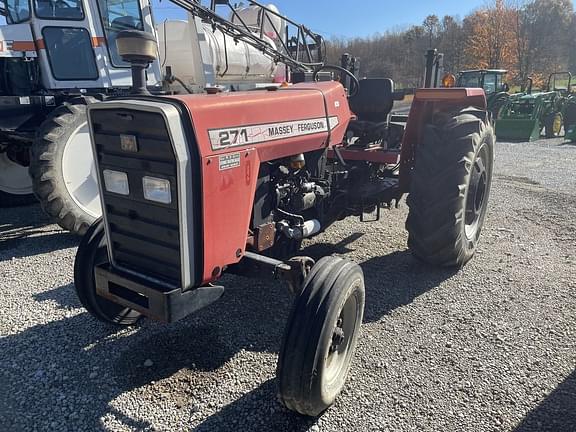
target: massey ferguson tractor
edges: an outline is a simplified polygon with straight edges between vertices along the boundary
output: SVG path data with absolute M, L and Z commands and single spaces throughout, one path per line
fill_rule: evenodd
M 310 62 L 320 62 L 323 56 L 320 38 L 314 41 L 307 29 L 280 15 L 273 5 L 264 7 L 252 1 L 245 7 L 232 8 L 227 1 L 213 1 L 211 6 L 228 13 L 228 21 L 242 31 L 243 39 L 236 38 L 235 34 L 213 28 L 211 22 L 201 19 L 197 11 L 202 5 L 194 0 L 172 0 L 184 10 L 191 13 L 188 20 L 167 20 L 155 27 L 149 0 L 3 0 L 0 12 L 6 18 L 6 25 L 0 26 L 0 208 L 32 202 L 35 194 L 46 213 L 65 229 L 81 234 L 102 214 L 86 118 L 86 106 L 93 102 L 128 93 L 130 86 L 130 67 L 118 54 L 115 41 L 119 32 L 130 29 L 145 31 L 158 40 L 159 57 L 147 69 L 147 87 L 152 94 L 192 93 L 203 92 L 205 87 L 218 85 L 228 90 L 248 89 L 285 80 L 286 67 L 275 54 L 280 50 Z M 320 49 L 309 48 L 316 44 Z
M 327 256 L 317 260 L 298 254 L 302 241 L 328 230 L 331 225 L 348 217 L 359 217 L 366 222 L 380 220 L 382 207 L 391 207 L 408 193 L 408 247 L 419 260 L 438 266 L 462 266 L 474 256 L 486 214 L 492 177 L 494 136 L 483 89 L 458 88 L 416 90 L 401 148 L 389 148 L 389 115 L 394 101 L 394 83 L 388 79 L 357 79 L 351 72 L 336 66 L 306 64 L 289 57 L 280 59 L 305 77 L 305 82 L 269 87 L 253 91 L 221 92 L 211 88 L 203 95 L 152 95 L 146 92 L 145 69 L 156 60 L 156 40 L 147 33 L 126 30 L 117 34 L 118 55 L 132 64 L 133 94 L 88 105 L 88 119 L 103 214 L 88 230 L 77 251 L 74 273 L 76 291 L 83 306 L 100 321 L 130 326 L 143 317 L 166 322 L 175 322 L 216 301 L 226 291 L 219 281 L 224 273 L 283 281 L 295 297 L 279 354 L 277 372 L 280 401 L 289 409 L 308 416 L 318 416 L 331 405 L 344 386 L 360 332 L 365 300 L 364 276 L 359 265 L 341 257 Z M 219 30 L 237 33 L 235 24 L 203 12 Z M 317 81 L 320 74 L 328 72 L 340 75 L 340 80 Z M 342 86 L 345 76 L 350 88 Z M 236 33 L 238 40 L 249 39 Z

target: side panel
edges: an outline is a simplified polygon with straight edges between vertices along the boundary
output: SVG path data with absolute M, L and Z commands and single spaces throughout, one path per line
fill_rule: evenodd
M 247 236 L 260 163 L 258 153 L 253 149 L 237 151 L 206 157 L 202 162 L 203 195 L 204 233 L 204 281 L 212 280 L 220 274 L 224 266 L 238 262 L 243 255 Z
M 23 23 L 21 24 L 15 24 L 0 26 L 0 57 L 14 57 L 18 58 L 27 57 L 37 57 L 37 54 L 31 29 L 29 23 Z
M 321 149 L 341 142 L 351 116 L 343 88 L 338 82 L 312 83 L 296 85 L 286 89 L 271 91 L 240 92 L 222 93 L 214 95 L 186 95 L 174 97 L 186 106 L 192 119 L 202 157 L 226 152 L 233 148 L 238 150 L 255 148 L 263 162 L 299 153 Z M 214 136 L 215 132 L 223 134 L 224 141 L 218 142 Z M 343 98 L 339 102 L 340 108 L 334 106 L 338 97 Z M 332 104 L 333 109 L 327 107 L 328 102 Z M 322 124 L 316 125 L 312 120 L 316 120 Z M 243 128 L 249 128 L 245 133 L 241 133 Z M 307 123 L 314 123 L 312 127 Z

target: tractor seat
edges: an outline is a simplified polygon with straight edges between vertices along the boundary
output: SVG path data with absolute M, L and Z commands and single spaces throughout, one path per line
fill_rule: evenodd
M 394 89 L 394 83 L 391 79 L 383 78 L 377 78 L 375 79 L 365 79 L 359 80 L 360 86 L 357 94 L 349 98 L 349 104 L 352 111 L 357 115 L 358 119 L 362 121 L 383 122 L 387 121 L 387 118 L 393 107 L 394 100 L 396 99 Z

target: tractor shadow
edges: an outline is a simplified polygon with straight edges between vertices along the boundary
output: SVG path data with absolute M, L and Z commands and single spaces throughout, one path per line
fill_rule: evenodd
M 157 405 L 162 403 L 161 394 L 170 394 L 170 399 L 183 401 L 181 409 L 187 419 L 195 409 L 194 404 L 208 403 L 214 381 L 230 379 L 229 372 L 221 368 L 241 351 L 278 352 L 291 300 L 285 287 L 254 281 L 247 283 L 238 278 L 226 277 L 225 283 L 230 289 L 218 303 L 180 322 L 167 325 L 144 320 L 137 326 L 127 329 L 120 329 L 100 323 L 86 312 L 28 328 L 20 333 L 0 338 L 0 387 L 4 390 L 0 396 L 0 430 L 25 431 L 29 425 L 24 419 L 33 419 L 42 430 L 112 430 L 120 426 L 138 430 L 154 430 L 147 418 L 131 418 L 119 410 L 112 401 L 128 392 L 138 389 L 137 400 Z M 77 313 L 80 306 L 71 283 L 34 297 L 40 302 L 55 302 L 68 313 Z M 256 400 L 265 400 L 280 411 L 272 383 L 256 391 Z M 189 419 L 179 429 L 190 429 Z M 103 417 L 114 425 L 103 423 Z M 232 412 L 225 408 L 223 413 Z
M 53 224 L 49 217 L 45 215 L 37 203 L 26 207 L 4 208 L 0 209 L 0 261 L 15 258 L 20 258 L 42 254 L 77 246 L 79 238 L 65 231 Z
M 421 295 L 435 288 L 458 273 L 459 269 L 455 268 L 439 268 L 424 263 L 418 260 L 407 250 L 402 250 L 378 257 L 372 258 L 359 264 L 362 268 L 365 278 L 366 300 L 364 322 L 372 322 L 377 321 L 397 308 L 408 305 Z M 310 256 L 316 260 L 326 255 L 344 255 L 351 250 L 348 246 L 359 238 L 363 234 L 355 234 L 336 244 L 322 243 L 314 244 L 304 249 L 301 254 Z
M 527 414 L 523 421 L 514 429 L 514 432 L 573 432 L 576 428 L 576 371 L 574 371 L 539 405 Z
M 124 427 L 139 430 L 150 430 L 154 427 L 145 417 L 131 418 L 116 406 L 115 399 L 127 396 L 127 392 L 138 391 L 130 397 L 158 407 L 166 403 L 162 395 L 169 394 L 170 400 L 182 401 L 179 413 L 186 419 L 178 429 L 190 430 L 193 415 L 200 407 L 210 402 L 214 383 L 230 379 L 230 369 L 224 366 L 241 351 L 278 353 L 292 299 L 283 283 L 245 279 L 226 275 L 221 282 L 228 290 L 219 302 L 180 322 L 167 325 L 145 320 L 131 329 L 120 329 L 100 323 L 87 313 L 76 314 L 80 306 L 71 283 L 33 297 L 40 302 L 56 302 L 62 318 L 30 327 L 21 332 L 0 338 L 0 388 L 6 389 L 0 396 L 0 430 L 21 431 L 27 427 L 22 419 L 31 419 L 51 430 L 108 430 Z M 419 263 L 405 250 L 369 260 L 361 264 L 366 276 L 366 321 L 375 321 L 449 278 L 455 272 L 432 269 Z M 277 400 L 275 379 L 271 379 L 227 405 L 203 421 L 195 430 L 307 430 L 314 422 L 286 410 Z M 347 253 L 348 247 L 345 241 L 335 245 L 314 244 L 302 252 L 317 257 L 333 253 Z
M 223 432 L 250 431 L 270 432 L 285 431 L 292 431 L 296 432 L 309 430 L 311 426 L 316 423 L 316 419 L 302 416 L 289 411 L 277 401 L 277 384 L 275 379 L 270 379 L 257 388 L 231 403 L 215 414 L 209 417 L 199 425 L 191 430 L 195 432 L 202 432 L 219 431 Z
M 70 284 L 62 286 L 58 288 L 47 291 L 44 291 L 33 295 L 34 300 L 40 303 L 45 302 L 54 302 L 59 309 L 69 310 L 82 307 L 75 293 L 74 284 L 70 282 Z

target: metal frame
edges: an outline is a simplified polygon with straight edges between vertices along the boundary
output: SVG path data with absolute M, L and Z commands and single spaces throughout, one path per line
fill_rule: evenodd
M 261 9 L 267 20 L 271 22 L 269 14 L 281 19 L 297 29 L 297 35 L 290 40 L 287 33 L 287 40 L 282 42 L 285 52 L 273 48 L 261 38 L 265 19 L 263 19 L 260 28 L 260 34 L 255 34 L 251 29 L 242 19 L 228 0 L 212 0 L 210 9 L 193 0 L 169 0 L 173 3 L 181 7 L 193 15 L 212 25 L 214 29 L 218 29 L 238 41 L 242 41 L 252 46 L 272 58 L 277 62 L 285 64 L 295 70 L 312 71 L 323 65 L 322 51 L 324 42 L 323 38 L 306 27 L 289 19 L 253 0 L 247 0 L 249 6 L 255 6 Z M 217 5 L 228 6 L 232 12 L 233 17 L 241 21 L 239 25 L 219 16 L 215 11 Z M 309 43 L 310 39 L 319 48 L 319 58 L 314 61 Z M 301 46 L 305 47 L 306 61 L 299 61 Z M 290 44 L 296 44 L 296 50 L 295 55 L 291 55 Z M 273 25 L 275 31 L 281 40 L 277 30 Z

